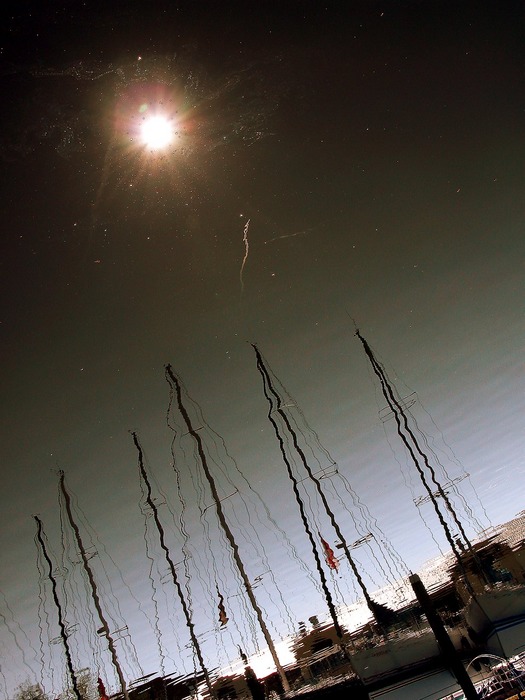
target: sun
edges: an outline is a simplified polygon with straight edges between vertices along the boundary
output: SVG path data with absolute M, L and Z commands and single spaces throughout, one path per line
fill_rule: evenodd
M 175 135 L 174 126 L 172 120 L 162 115 L 155 115 L 145 119 L 140 128 L 141 140 L 146 147 L 152 150 L 161 150 L 167 147 L 173 142 Z

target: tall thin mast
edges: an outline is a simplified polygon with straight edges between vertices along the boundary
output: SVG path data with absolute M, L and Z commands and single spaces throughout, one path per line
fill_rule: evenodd
M 466 574 L 462 558 L 448 525 L 444 518 L 436 498 L 422 468 L 416 453 L 419 454 L 430 473 L 433 482 L 438 488 L 438 492 L 444 501 L 468 547 L 472 551 L 472 546 L 462 526 L 448 497 L 437 480 L 435 473 L 409 425 L 406 415 L 401 405 L 395 396 L 386 374 L 381 365 L 377 360 L 367 342 L 356 328 L 356 334 L 363 346 L 374 372 L 379 380 L 382 392 L 388 405 L 394 416 L 397 427 L 397 431 L 409 454 L 416 468 L 422 483 L 433 506 L 446 537 L 465 579 L 465 584 L 472 595 L 472 587 Z
M 307 518 L 303 502 L 300 496 L 298 486 L 298 482 L 293 473 L 291 465 L 288 456 L 284 447 L 284 441 L 280 433 L 279 428 L 272 415 L 274 411 L 274 406 L 272 398 L 269 394 L 268 379 L 268 375 L 265 367 L 260 364 L 258 358 L 258 368 L 263 379 L 263 385 L 265 396 L 269 404 L 268 417 L 271 423 L 277 438 L 283 460 L 286 466 L 288 475 L 291 481 L 295 497 L 298 505 L 303 526 L 310 542 L 321 584 L 327 605 L 334 625 L 334 630 L 343 647 L 343 633 L 328 585 L 325 573 L 323 569 L 315 540 Z
M 73 666 L 71 654 L 69 646 L 68 636 L 65 624 L 61 604 L 57 592 L 57 583 L 53 573 L 53 567 L 52 562 L 48 554 L 45 543 L 43 527 L 41 520 L 35 515 L 34 518 L 37 524 L 37 539 L 39 543 L 44 557 L 48 566 L 48 576 L 51 582 L 53 599 L 58 613 L 58 621 L 60 629 L 60 633 L 63 643 L 68 671 L 70 676 L 74 694 L 78 700 L 83 700 L 79 690 L 77 678 Z
M 112 663 L 116 671 L 125 700 L 129 700 L 125 679 L 118 658 L 114 642 L 109 629 L 108 623 L 105 617 L 102 609 L 97 587 L 94 577 L 88 562 L 88 557 L 82 541 L 79 529 L 73 517 L 71 505 L 71 498 L 65 486 L 65 476 L 63 470 L 60 470 L 59 475 L 60 478 L 59 483 L 61 491 L 63 495 L 67 515 L 70 525 L 73 530 L 84 568 L 90 585 L 92 597 L 108 646 L 110 652 Z
M 138 452 L 140 473 L 146 487 L 146 500 L 152 511 L 154 519 L 159 535 L 161 547 L 163 549 L 183 611 L 193 646 L 197 655 L 202 672 L 210 695 L 214 698 L 216 697 L 212 687 L 208 671 L 205 665 L 200 645 L 194 630 L 194 625 L 176 572 L 175 565 L 171 557 L 165 541 L 165 533 L 159 517 L 157 508 L 153 500 L 151 484 L 145 469 L 142 449 L 138 440 L 136 433 L 131 432 L 134 444 Z
M 260 352 L 256 345 L 252 344 L 257 360 L 257 366 L 264 380 L 267 388 L 275 398 L 276 404 L 275 410 L 281 417 L 292 439 L 294 447 L 309 477 L 314 483 L 333 528 L 341 542 L 346 557 L 362 592 L 368 607 L 380 627 L 385 623 L 385 617 L 391 617 L 391 611 L 380 605 L 372 599 L 350 552 L 349 546 L 329 504 L 320 482 L 316 477 L 308 463 L 306 456 L 298 442 L 297 435 L 282 407 L 282 401 L 274 386 L 267 368 Z
M 278 441 L 282 457 L 286 467 L 289 478 L 290 478 L 304 528 L 310 542 L 325 599 L 334 625 L 334 629 L 338 638 L 341 649 L 349 664 L 352 671 L 356 676 L 364 697 L 369 697 L 363 681 L 355 671 L 349 651 L 343 639 L 343 633 L 333 601 L 331 594 L 328 588 L 327 581 L 320 559 L 315 540 L 307 519 L 304 505 L 299 493 L 298 482 L 293 473 L 289 458 L 286 452 L 283 439 L 276 421 L 272 415 L 275 409 L 273 400 L 270 391 L 276 397 L 278 404 L 277 410 L 279 410 L 280 399 L 273 389 L 271 379 L 258 350 L 254 344 L 257 360 L 257 367 L 262 377 L 264 393 L 269 405 L 268 418 L 273 428 Z M 294 434 L 294 445 L 298 444 Z
M 178 407 L 189 433 L 195 442 L 202 467 L 210 487 L 211 493 L 216 505 L 218 519 L 232 551 L 232 555 L 242 580 L 249 600 L 257 618 L 261 630 L 270 651 L 273 660 L 282 682 L 284 691 L 288 692 L 290 688 L 288 680 L 279 659 L 272 639 L 255 596 L 239 552 L 239 548 L 234 537 L 233 533 L 226 520 L 214 479 L 209 468 L 201 437 L 192 425 L 190 417 L 182 401 L 182 394 L 180 382 L 169 364 L 166 367 L 166 377 L 169 383 L 175 388 Z

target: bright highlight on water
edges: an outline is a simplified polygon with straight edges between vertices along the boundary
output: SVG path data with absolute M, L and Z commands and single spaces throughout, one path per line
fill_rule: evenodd
M 150 117 L 145 120 L 141 128 L 141 138 L 146 146 L 154 150 L 159 150 L 170 145 L 174 138 L 174 133 L 173 126 L 170 120 L 165 117 L 159 115 Z

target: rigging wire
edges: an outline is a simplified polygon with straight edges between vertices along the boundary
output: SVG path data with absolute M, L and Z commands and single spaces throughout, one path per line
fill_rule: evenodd
M 386 440 L 389 447 L 402 475 L 405 486 L 410 491 L 414 504 L 416 501 L 416 492 L 411 480 L 409 478 L 413 472 L 409 472 L 407 477 L 407 470 L 403 468 L 394 448 L 392 444 L 384 423 L 382 425 Z M 418 517 L 419 517 L 424 527 L 428 532 L 436 547 L 437 551 L 439 551 L 442 557 L 444 557 L 445 553 L 435 534 L 434 530 L 424 518 L 420 508 L 417 508 Z
M 225 460 L 234 465 L 235 470 L 242 476 L 243 480 L 247 483 L 234 460 L 228 452 L 223 439 L 209 425 L 205 420 L 200 407 L 189 395 L 181 381 L 181 387 L 184 393 L 186 403 L 196 418 L 195 424 L 199 426 L 199 433 L 205 433 L 203 448 L 209 463 L 213 463 L 220 474 L 233 490 L 233 496 L 240 499 L 248 520 L 248 528 L 241 525 L 237 508 L 232 507 L 231 511 L 234 520 L 239 525 L 239 529 L 245 533 L 249 528 L 253 535 L 249 540 L 249 544 L 253 549 L 255 557 L 259 558 L 259 552 L 256 546 L 257 541 L 262 551 L 263 570 L 272 571 L 263 545 L 258 532 L 253 523 L 249 508 L 242 494 L 229 476 Z M 260 651 L 253 620 L 246 608 L 240 619 L 248 621 L 256 651 Z M 205 526 L 206 534 L 209 530 L 209 523 L 206 516 L 210 508 L 201 509 L 201 520 Z M 210 563 L 217 581 L 218 575 L 214 556 Z M 173 388 L 170 384 L 170 409 L 173 401 Z M 211 541 L 207 534 L 208 548 L 211 552 Z M 246 607 L 246 601 L 241 597 L 241 605 Z M 284 600 L 281 592 L 276 585 L 281 600 Z M 220 548 L 219 552 L 227 552 L 226 548 Z M 233 577 L 238 578 L 234 570 Z M 212 599 L 213 595 L 207 598 Z
M 70 618 L 78 622 L 88 637 L 82 636 L 82 641 L 84 645 L 84 653 L 88 658 L 93 654 L 98 660 L 97 666 L 101 667 L 101 641 L 96 632 L 99 625 L 95 619 L 95 615 L 89 602 L 91 598 L 89 583 L 85 576 L 74 543 L 74 537 L 71 529 L 65 526 L 67 519 L 67 514 L 64 496 L 60 488 L 58 497 L 59 503 L 59 516 L 61 535 L 60 564 L 56 571 L 56 575 L 60 577 L 62 581 L 61 587 L 64 601 L 64 609 L 69 612 Z M 80 648 L 81 642 L 77 640 L 77 654 L 82 658 L 82 653 Z M 79 602 L 85 600 L 84 604 L 79 607 Z M 83 589 L 83 596 L 80 591 L 80 584 Z
M 434 468 L 430 463 L 427 456 L 420 447 L 413 432 L 408 423 L 408 420 L 403 409 L 390 384 L 387 379 L 385 369 L 372 353 L 369 346 L 357 330 L 356 335 L 360 338 L 370 359 L 374 361 L 385 381 L 385 385 L 386 391 L 385 398 L 390 397 L 389 405 L 392 411 L 395 412 L 403 418 L 403 427 L 410 438 L 414 447 L 422 459 L 425 466 L 430 474 L 432 482 L 436 487 L 446 507 L 453 519 L 469 550 L 473 551 L 472 545 L 465 531 L 447 494 L 438 480 Z
M 126 700 L 129 700 L 126 684 L 116 651 L 113 638 L 109 630 L 108 623 L 101 606 L 97 585 L 89 565 L 87 553 L 81 538 L 80 531 L 73 517 L 71 505 L 71 500 L 68 492 L 65 487 L 65 477 L 64 472 L 60 469 L 59 476 L 59 486 L 64 498 L 65 507 L 69 523 L 75 535 L 76 542 L 81 556 L 83 567 L 89 581 L 93 600 L 99 618 L 102 626 L 102 630 L 107 641 L 112 663 L 117 674 L 120 684 L 122 692 Z
M 317 432 L 308 422 L 301 408 L 281 381 L 270 368 L 266 366 L 269 375 L 280 396 L 284 396 L 282 408 L 287 408 L 287 415 L 290 422 L 294 424 L 296 432 L 301 434 L 305 446 L 309 451 L 319 467 L 319 471 L 333 469 L 333 474 L 322 474 L 318 479 L 325 479 L 329 484 L 334 479 L 339 478 L 343 483 L 345 489 L 352 499 L 352 503 L 361 515 L 364 525 L 359 522 L 353 510 L 348 508 L 347 504 L 341 497 L 338 490 L 334 488 L 334 496 L 349 516 L 361 537 L 370 532 L 377 532 L 381 535 L 377 539 L 387 543 L 387 549 L 394 564 L 398 564 L 398 576 L 408 575 L 408 569 L 395 549 L 379 526 L 376 518 L 373 518 L 368 508 L 359 498 L 357 494 L 351 487 L 348 481 L 340 471 L 336 461 L 327 448 L 323 445 Z M 384 570 L 378 557 L 371 551 L 375 565 L 383 572 Z M 392 567 L 382 548 L 381 553 L 390 571 Z M 325 466 L 317 454 L 323 454 Z M 405 573 L 400 573 L 399 564 Z M 294 412 L 299 418 L 294 417 Z M 388 580 L 386 574 L 384 579 Z
M 112 621 L 115 630 L 126 630 L 127 634 L 120 636 L 128 664 L 134 671 L 134 675 L 143 676 L 144 672 L 140 664 L 136 648 L 134 644 L 121 609 L 119 597 L 114 594 L 110 576 L 106 567 L 104 559 L 108 559 L 114 568 L 120 581 L 136 604 L 143 617 L 148 621 L 139 601 L 133 593 L 123 576 L 122 572 L 100 538 L 96 530 L 90 523 L 78 502 L 78 498 L 74 492 L 69 490 L 70 497 L 79 519 L 90 539 L 90 547 L 85 551 L 92 550 L 92 557 L 96 556 L 99 563 L 99 568 L 104 573 L 105 581 L 97 581 L 98 585 L 102 592 L 107 606 L 110 599 L 117 614 L 113 614 Z M 105 557 L 100 556 L 101 551 Z
M 195 633 L 194 625 L 183 594 L 182 588 L 175 569 L 175 565 L 172 559 L 168 548 L 165 541 L 165 532 L 159 517 L 157 509 L 152 497 L 152 491 L 150 482 L 144 466 L 143 452 L 136 433 L 131 432 L 134 444 L 138 453 L 138 464 L 141 478 L 146 488 L 146 500 L 152 511 L 155 523 L 158 531 L 161 547 L 163 549 L 181 605 L 192 643 L 195 652 L 209 692 L 211 697 L 215 699 L 215 694 L 212 687 L 210 677 L 203 658 L 199 642 Z
M 2 680 L 4 688 L 4 697 L 8 698 L 8 692 L 7 688 L 8 688 L 7 684 L 7 680 L 4 673 L 1 661 L 0 663 L 0 676 Z
M 3 600 L 3 604 L 10 616 L 11 624 L 8 620 L 5 614 L 0 610 L 0 619 L 4 624 L 13 640 L 16 647 L 20 652 L 23 664 L 28 669 L 29 677 L 34 678 L 32 667 L 28 662 L 25 649 L 31 649 L 36 660 L 38 657 L 37 653 L 24 630 L 14 616 L 12 610 L 4 593 L 0 589 L 0 594 Z M 23 644 L 21 644 L 13 628 L 16 627 L 23 638 Z
M 181 386 L 185 397 L 186 403 L 190 405 L 195 417 L 196 424 L 202 427 L 202 431 L 206 432 L 205 448 L 208 456 L 224 479 L 235 492 L 237 498 L 241 501 L 248 520 L 248 528 L 241 525 L 236 508 L 231 508 L 241 531 L 245 532 L 249 529 L 252 535 L 246 543 L 254 548 L 255 556 L 261 556 L 263 570 L 268 571 L 273 585 L 277 592 L 282 608 L 278 608 L 278 613 L 285 627 L 291 632 L 294 627 L 291 613 L 278 584 L 257 527 L 254 523 L 251 514 L 252 508 L 259 523 L 276 539 L 278 533 L 284 541 L 292 558 L 314 585 L 318 588 L 318 583 L 310 570 L 299 556 L 296 549 L 285 532 L 273 518 L 265 502 L 257 490 L 253 488 L 233 457 L 229 452 L 223 437 L 212 428 L 206 420 L 200 406 L 189 394 L 182 381 Z M 229 476 L 233 469 L 252 498 L 248 500 L 244 498 L 244 491 Z M 170 399 L 168 409 L 168 424 L 171 429 L 175 430 L 169 419 L 174 397 L 173 388 L 170 383 Z M 263 509 L 265 519 L 260 515 L 259 506 Z M 281 610 L 285 610 L 286 621 Z M 258 550 L 256 544 L 260 545 Z
M 406 417 L 400 407 L 382 367 L 375 358 L 367 342 L 356 328 L 356 334 L 362 343 L 373 369 L 380 382 L 382 391 L 389 406 L 394 415 L 398 433 L 408 451 L 421 479 L 423 485 L 434 507 L 436 514 L 464 577 L 466 586 L 471 594 L 473 594 L 472 587 L 466 573 L 461 555 L 453 538 L 449 527 L 444 518 L 438 503 L 428 482 L 424 472 L 414 451 L 414 447 L 418 453 L 422 453 L 409 426 Z M 434 470 L 428 465 L 433 477 L 433 481 L 441 492 L 443 488 L 436 483 Z M 403 428 L 410 437 L 413 445 L 408 440 Z M 428 463 L 428 459 L 423 456 L 425 467 Z
M 419 404 L 423 411 L 428 417 L 434 427 L 446 449 L 449 452 L 450 458 L 461 470 L 463 474 L 467 479 L 473 492 L 487 525 L 484 527 L 475 515 L 474 511 L 466 499 L 465 500 L 465 508 L 471 512 L 471 519 L 478 527 L 478 531 L 482 531 L 492 525 L 488 514 L 483 503 L 478 494 L 475 488 L 469 473 L 467 472 L 462 464 L 455 454 L 452 448 L 447 442 L 443 433 L 438 427 L 429 411 L 426 408 L 418 396 Z M 458 488 L 458 493 L 462 499 L 463 497 L 461 493 L 460 493 Z
M 34 519 L 37 524 L 37 532 L 35 538 L 35 543 L 41 547 L 42 554 L 48 566 L 48 576 L 52 585 L 52 595 L 57 610 L 59 627 L 65 654 L 68 671 L 74 694 L 78 700 L 82 700 L 78 684 L 78 679 L 74 669 L 71 654 L 68 637 L 61 604 L 57 592 L 57 581 L 53 574 L 53 564 L 46 548 L 46 538 L 43 529 L 42 521 L 35 514 Z
M 199 456 L 199 461 L 208 482 L 215 504 L 217 516 L 221 527 L 229 543 L 234 560 L 244 585 L 248 598 L 256 616 L 261 630 L 269 649 L 274 663 L 281 679 L 285 692 L 289 691 L 289 683 L 284 670 L 277 655 L 260 607 L 255 597 L 241 558 L 238 546 L 224 515 L 224 511 L 219 496 L 215 480 L 210 471 L 203 446 L 202 438 L 192 425 L 190 417 L 182 401 L 182 391 L 180 381 L 173 371 L 170 364 L 165 369 L 167 381 L 173 383 L 176 394 L 178 408 L 189 432 L 193 437 Z
M 160 621 L 157 596 L 157 592 L 154 579 L 152 574 L 155 561 L 151 555 L 149 550 L 148 537 L 148 514 L 145 507 L 142 503 L 146 498 L 146 493 L 142 481 L 140 485 L 142 498 L 141 497 L 140 507 L 144 520 L 144 530 L 143 535 L 146 557 L 149 563 L 148 570 L 148 578 L 152 589 L 153 615 L 153 631 L 157 647 L 162 677 L 164 678 L 166 674 L 166 667 L 165 663 L 166 655 L 163 648 L 162 642 L 162 638 L 160 630 Z
M 420 428 L 416 418 L 411 411 L 406 411 L 411 418 L 416 431 L 423 442 L 424 447 L 424 451 L 430 455 L 434 463 L 440 467 L 445 481 L 446 489 L 445 493 L 452 492 L 460 502 L 464 512 L 474 529 L 479 533 L 484 529 L 481 523 L 476 517 L 466 498 L 459 489 L 455 480 L 450 475 L 447 469 L 440 461 L 437 452 L 431 446 L 428 438 L 424 431 Z M 463 476 L 460 478 L 466 478 L 470 475 L 462 468 Z
M 288 474 L 299 509 L 302 522 L 306 533 L 309 540 L 325 598 L 334 626 L 334 630 L 343 647 L 343 631 L 340 625 L 331 594 L 328 588 L 326 576 L 322 566 L 316 542 L 306 516 L 304 504 L 299 492 L 298 482 L 293 473 L 292 467 L 287 453 L 285 448 L 285 444 L 274 416 L 274 412 L 279 405 L 279 398 L 277 397 L 277 406 L 275 405 L 274 400 L 271 395 L 272 391 L 271 382 L 265 367 L 262 363 L 262 359 L 256 346 L 253 346 L 257 357 L 257 367 L 262 377 L 264 394 L 269 406 L 268 411 L 268 418 L 273 427 Z
M 485 528 L 477 517 L 469 502 L 457 486 L 455 480 L 451 478 L 447 468 L 441 462 L 437 453 L 438 447 L 436 441 L 430 434 L 430 438 L 419 425 L 416 417 L 410 409 L 413 404 L 417 401 L 422 411 L 433 426 L 435 433 L 439 434 L 441 444 L 445 447 L 440 450 L 461 472 L 461 480 L 468 479 L 472 491 L 480 509 L 490 528 L 491 522 L 487 512 L 476 490 L 468 472 L 455 454 L 452 448 L 447 442 L 443 433 L 438 426 L 431 414 L 424 405 L 417 392 L 404 382 L 407 389 L 414 398 L 411 404 L 403 407 L 406 414 L 412 420 L 415 430 L 419 435 L 424 445 L 425 451 L 431 455 L 435 464 L 439 466 L 442 471 L 443 477 L 447 484 L 447 490 L 452 491 L 459 500 L 469 521 L 477 533 L 482 532 Z M 403 400 L 395 387 L 393 387 L 397 400 L 403 405 Z M 431 446 L 430 441 L 437 448 Z M 384 366 L 380 365 L 384 371 Z
M 149 553 L 150 547 L 147 537 L 148 533 L 148 519 L 154 515 L 147 501 L 147 491 L 141 479 L 140 485 L 142 494 L 141 511 L 145 519 L 145 530 L 144 537 L 147 557 L 150 563 L 149 570 L 149 576 L 153 591 L 156 622 L 156 629 L 154 633 L 158 640 L 158 645 L 160 649 L 160 620 L 158 594 L 155 585 L 153 574 L 153 566 L 156 565 L 159 582 L 165 600 L 167 615 L 171 625 L 173 635 L 184 669 L 186 670 L 182 656 L 182 649 L 175 623 L 173 619 L 172 608 L 166 592 L 163 586 L 164 580 L 169 571 L 164 573 L 160 570 L 158 562 L 153 555 Z M 180 532 L 180 528 L 176 523 L 176 517 L 166 493 L 162 489 L 149 464 L 147 471 L 149 481 L 155 485 L 155 489 L 159 496 L 152 499 L 157 509 L 161 506 L 165 506 L 169 513 L 175 530 Z M 186 593 L 185 598 L 190 616 L 193 620 L 193 612 L 190 584 L 190 575 L 188 565 L 192 555 L 188 545 L 185 553 L 183 550 L 183 559 L 185 575 L 184 589 Z M 168 655 L 174 666 L 176 665 L 174 659 Z M 194 663 L 194 675 L 198 674 Z M 144 463 L 146 467 L 146 458 L 143 452 Z
M 282 406 L 282 400 L 273 385 L 260 352 L 256 346 L 252 344 L 257 358 L 257 366 L 261 374 L 266 380 L 265 389 L 275 397 L 275 409 L 281 417 L 292 439 L 294 447 L 306 472 L 315 485 L 331 524 L 338 537 L 343 545 L 343 549 L 370 611 L 380 627 L 387 623 L 392 613 L 383 606 L 378 604 L 372 599 L 356 566 L 343 533 L 327 500 L 319 480 L 314 474 L 306 459 L 304 452 L 299 444 L 297 436 L 291 425 L 287 415 Z
M 47 636 L 48 648 L 49 646 L 50 633 L 49 635 L 50 626 L 49 615 L 47 611 L 46 600 L 45 574 L 43 556 L 41 548 L 37 545 L 37 554 L 36 563 L 38 574 L 38 584 L 39 588 L 38 595 L 38 616 L 39 638 L 40 664 L 40 673 L 42 681 L 42 685 L 44 685 L 43 680 L 46 674 L 46 666 L 45 659 L 46 655 L 44 645 L 44 625 L 48 632 Z M 53 679 L 53 664 L 49 663 L 49 668 L 51 671 L 51 687 L 53 688 L 54 684 Z
M 175 478 L 177 495 L 180 506 L 180 511 L 178 517 L 178 529 L 182 536 L 182 547 L 186 597 L 190 614 L 193 615 L 193 605 L 192 594 L 190 585 L 190 574 L 189 565 L 191 557 L 190 542 L 189 533 L 185 522 L 186 512 L 186 503 L 182 491 L 182 483 L 180 470 L 178 469 L 175 451 L 175 444 L 177 439 L 178 433 L 175 427 L 170 424 L 170 414 L 173 401 L 173 393 L 170 386 L 170 393 L 168 406 L 166 414 L 166 423 L 168 427 L 172 432 L 172 439 L 170 445 L 170 451 L 172 460 L 171 465 L 175 474 Z M 164 496 L 167 503 L 175 523 L 175 513 L 172 512 L 166 496 Z M 199 569 L 195 563 L 197 574 L 201 580 Z

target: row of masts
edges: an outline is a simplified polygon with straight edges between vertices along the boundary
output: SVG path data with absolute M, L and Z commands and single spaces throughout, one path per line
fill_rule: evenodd
M 346 647 L 343 630 L 322 563 L 322 551 L 308 518 L 299 488 L 299 480 L 293 471 L 288 450 L 293 448 L 296 457 L 314 486 L 360 589 L 367 606 L 380 631 L 384 634 L 396 615 L 391 610 L 373 600 L 353 558 L 348 543 L 325 494 L 320 480 L 311 468 L 272 376 L 257 346 L 253 345 L 258 370 L 261 376 L 264 395 L 268 404 L 268 418 L 273 428 L 292 488 L 304 529 L 310 544 L 322 590 L 340 646 L 351 666 L 351 654 Z M 180 379 L 168 364 L 165 369 L 166 378 L 175 396 L 178 409 L 188 434 L 193 440 L 199 463 L 213 497 L 218 523 L 225 537 L 248 601 L 253 611 L 278 673 L 285 693 L 289 691 L 290 685 L 243 562 L 235 536 L 226 516 L 215 479 L 208 462 L 202 436 L 193 424 L 185 404 Z M 356 331 L 373 370 L 379 380 L 384 397 L 395 418 L 399 434 L 414 464 L 453 552 L 462 568 L 462 558 L 437 499 L 436 491 L 456 524 L 467 549 L 474 551 L 448 496 L 440 484 L 434 471 L 408 423 L 402 404 L 397 398 L 384 370 L 360 332 Z M 170 552 L 153 494 L 150 480 L 145 467 L 142 448 L 136 433 L 131 434 L 137 452 L 140 478 L 145 488 L 146 503 L 151 511 L 159 539 L 181 607 L 202 676 L 210 697 L 216 697 L 189 607 Z M 64 502 L 68 522 L 73 532 L 100 625 L 99 632 L 105 637 L 112 664 L 118 679 L 122 696 L 129 700 L 128 690 L 115 645 L 98 591 L 96 580 L 89 564 L 89 558 L 72 511 L 70 496 L 66 487 L 64 473 L 60 471 L 59 486 Z M 63 644 L 67 669 L 75 697 L 82 700 L 78 686 L 78 677 L 74 671 L 68 635 L 53 573 L 51 560 L 46 548 L 42 522 L 36 515 L 37 539 L 48 565 L 54 601 L 57 608 L 61 639 Z M 291 441 L 292 448 L 284 441 L 283 430 Z M 318 532 L 322 544 L 326 544 Z

